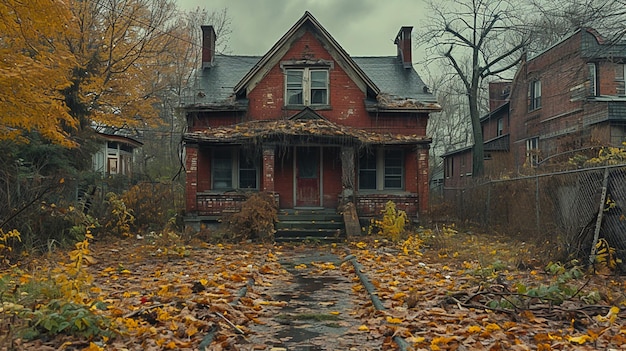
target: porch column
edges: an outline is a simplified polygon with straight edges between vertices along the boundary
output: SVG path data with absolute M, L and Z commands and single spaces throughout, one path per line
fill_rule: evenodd
M 198 184 L 198 177 L 197 173 L 198 165 L 198 149 L 197 145 L 186 145 L 185 150 L 186 158 L 185 156 L 186 176 L 186 212 L 193 212 L 197 211 L 197 202 L 196 200 Z
M 419 213 L 425 213 L 428 211 L 429 197 L 429 145 L 418 145 L 416 155 L 417 153 L 417 188 L 419 199 Z
M 355 189 L 355 147 L 342 147 L 341 150 L 342 178 L 342 200 L 344 204 L 353 200 L 354 193 Z
M 263 145 L 263 168 L 262 187 L 262 191 L 266 192 L 273 193 L 275 189 L 274 182 L 275 160 L 275 145 Z

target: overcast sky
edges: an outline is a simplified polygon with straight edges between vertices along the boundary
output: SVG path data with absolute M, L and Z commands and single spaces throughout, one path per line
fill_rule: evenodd
M 393 41 L 401 26 L 412 26 L 418 28 L 426 10 L 423 0 L 177 0 L 180 8 L 186 10 L 193 10 L 199 7 L 207 9 L 209 12 L 226 8 L 231 19 L 232 32 L 228 46 L 232 55 L 264 55 L 281 36 L 308 10 L 320 23 L 351 56 L 388 56 L 397 54 Z

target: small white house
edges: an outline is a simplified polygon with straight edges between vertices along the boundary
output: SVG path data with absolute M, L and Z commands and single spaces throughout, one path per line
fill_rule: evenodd
M 99 149 L 92 157 L 93 169 L 104 177 L 111 175 L 124 175 L 128 177 L 132 177 L 132 168 L 135 150 L 144 144 L 141 142 L 126 136 L 101 132 L 96 132 L 98 137 L 101 141 Z

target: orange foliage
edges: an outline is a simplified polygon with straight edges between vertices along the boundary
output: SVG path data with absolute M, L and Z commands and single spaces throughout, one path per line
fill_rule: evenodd
M 61 91 L 71 86 L 71 74 L 76 62 L 68 47 L 63 44 L 65 35 L 75 30 L 73 26 L 74 20 L 66 2 L 51 0 L 22 1 L 18 0 L 5 0 L 0 3 L 0 32 L 2 36 L 0 43 L 0 89 L 0 126 L 0 140 L 25 140 L 21 138 L 22 131 L 37 131 L 50 140 L 68 146 L 72 146 L 67 129 L 74 128 L 77 124 L 75 119 L 70 114 Z

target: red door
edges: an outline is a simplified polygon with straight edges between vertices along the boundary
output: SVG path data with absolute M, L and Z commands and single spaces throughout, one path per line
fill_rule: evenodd
M 321 205 L 320 196 L 320 147 L 296 147 L 296 207 L 318 207 Z

